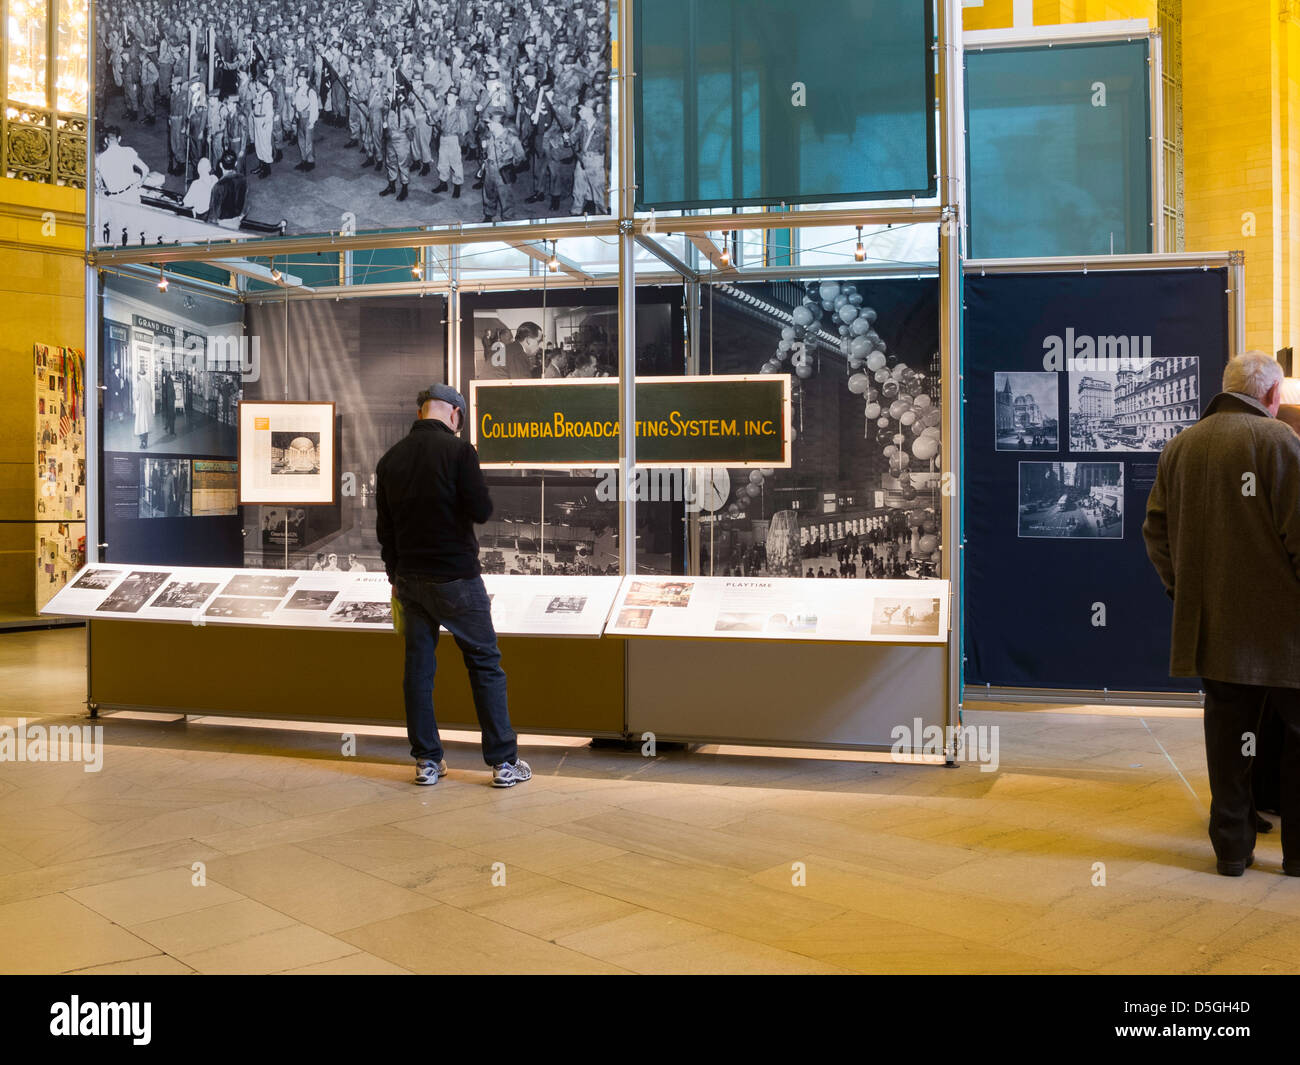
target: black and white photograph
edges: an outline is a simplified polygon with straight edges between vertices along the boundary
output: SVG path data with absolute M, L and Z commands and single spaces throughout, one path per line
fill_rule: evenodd
M 477 309 L 474 313 L 474 379 L 542 379 L 618 377 L 617 327 L 618 315 L 616 306 L 536 307 Z M 668 323 L 669 305 L 661 304 L 638 309 L 638 339 L 644 341 L 659 334 Z
M 545 614 L 577 614 L 582 612 L 588 600 L 588 596 L 557 596 L 550 599 L 545 608 Z
M 193 610 L 201 606 L 218 589 L 218 582 L 187 582 L 175 581 L 168 584 L 150 605 L 151 609 Z
M 138 516 L 143 519 L 186 517 L 191 515 L 191 467 L 189 459 L 153 458 L 142 458 L 141 463 Z
M 764 630 L 770 633 L 780 633 L 784 632 L 805 634 L 817 632 L 818 618 L 816 613 L 809 611 L 798 611 L 789 613 L 774 613 L 768 617 Z
M 279 604 L 279 599 L 228 597 L 223 595 L 213 600 L 204 612 L 204 616 L 222 618 L 235 618 L 251 620 L 266 620 L 270 618 Z
M 1023 538 L 1071 538 L 1122 539 L 1124 534 L 1124 464 L 1117 462 L 1020 462 L 1019 469 L 1018 535 Z
M 995 376 L 995 423 L 996 451 L 1036 451 L 1057 452 L 1059 447 L 1059 374 L 1050 372 L 996 372 Z
M 341 604 L 326 620 L 331 623 L 354 623 L 391 625 L 393 621 L 391 601 L 348 601 Z
M 122 571 L 109 569 L 88 569 L 71 587 L 80 590 L 106 590 L 118 579 Z
M 873 602 L 873 606 L 870 633 L 874 636 L 898 635 L 905 636 L 938 636 L 940 623 L 940 600 L 933 598 L 914 598 L 878 597 Z
M 271 461 L 270 472 L 271 476 L 314 476 L 320 473 L 320 434 L 316 432 L 274 431 L 271 435 L 270 455 Z
M 1170 439 L 1200 418 L 1199 359 L 1195 357 L 1165 357 L 1148 359 L 1134 359 L 1117 370 L 1068 372 L 1070 451 L 1077 453 L 1110 452 L 1161 452 Z
M 609 214 L 611 16 L 607 0 L 523 0 L 507 4 L 497 0 L 312 0 L 284 7 L 261 0 L 175 0 L 165 5 L 147 2 L 96 5 L 96 40 L 95 243 L 106 246 L 204 241 Z
M 284 605 L 285 611 L 324 611 L 328 610 L 340 593 L 336 590 L 322 589 L 300 589 L 294 593 Z
M 265 574 L 250 572 L 233 576 L 220 593 L 224 596 L 254 596 L 283 598 L 298 580 L 294 577 Z
M 120 613 L 137 613 L 169 578 L 172 574 L 165 572 L 133 571 L 107 596 L 97 609 L 99 612 Z

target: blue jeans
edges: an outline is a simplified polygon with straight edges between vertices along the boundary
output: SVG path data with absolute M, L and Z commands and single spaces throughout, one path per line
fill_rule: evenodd
M 439 583 L 427 577 L 397 574 L 395 588 L 405 616 L 405 650 L 404 695 L 408 734 L 414 759 L 441 761 L 444 753 L 435 718 L 433 696 L 439 626 L 446 626 L 461 650 L 469 676 L 476 711 L 481 730 L 483 758 L 489 766 L 517 760 L 517 742 L 508 715 L 506 675 L 500 664 L 500 656 L 488 596 L 481 576 Z

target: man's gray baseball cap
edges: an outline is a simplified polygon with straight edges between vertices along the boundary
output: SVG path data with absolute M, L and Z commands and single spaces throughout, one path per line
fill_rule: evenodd
M 427 401 L 434 400 L 444 401 L 460 410 L 463 421 L 468 418 L 467 405 L 463 396 L 451 386 L 443 383 L 437 383 L 422 391 L 417 398 L 418 405 L 421 409 Z

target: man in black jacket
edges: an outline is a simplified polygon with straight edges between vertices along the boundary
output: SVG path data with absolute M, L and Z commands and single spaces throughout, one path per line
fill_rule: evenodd
M 464 656 L 481 730 L 484 761 L 493 769 L 493 786 L 509 787 L 532 777 L 528 764 L 517 756 L 516 736 L 509 722 L 506 675 L 503 671 L 488 596 L 482 579 L 473 525 L 488 520 L 492 505 L 474 447 L 456 437 L 466 418 L 466 400 L 452 387 L 439 383 L 418 395 L 419 417 L 408 435 L 391 448 L 377 464 L 377 531 L 383 562 L 404 615 L 405 654 L 404 695 L 411 752 L 417 763 L 416 784 L 433 785 L 447 771 L 432 702 L 440 624 L 451 633 Z

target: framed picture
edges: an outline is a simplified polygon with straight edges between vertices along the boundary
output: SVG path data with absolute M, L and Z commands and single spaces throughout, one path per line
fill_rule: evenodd
M 335 435 L 335 404 L 331 402 L 274 402 L 246 401 L 239 404 L 238 428 L 239 482 L 239 505 L 289 504 L 306 505 L 334 505 L 337 501 L 338 468 Z

